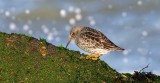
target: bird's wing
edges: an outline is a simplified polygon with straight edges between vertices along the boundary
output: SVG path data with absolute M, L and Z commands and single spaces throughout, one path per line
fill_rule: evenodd
M 104 34 L 99 31 L 100 35 L 101 34 L 100 38 L 101 36 L 100 41 L 103 43 L 104 47 L 104 48 L 112 50 L 116 50 L 119 51 L 117 50 L 121 51 L 125 49 L 121 48 L 115 44 L 111 41 L 110 42 L 109 38 L 107 38 Z
M 80 38 L 85 38 L 89 40 L 86 42 L 92 42 L 93 45 L 97 46 L 95 47 L 100 47 L 101 46 L 100 43 L 101 45 L 100 36 L 101 36 L 97 30 L 87 27 L 86 27 L 81 31 L 82 32 L 78 35 L 82 37 Z M 92 41 L 96 41 L 96 43 L 93 43 L 94 42 Z
M 96 46 L 103 45 L 103 48 L 111 50 L 125 50 L 121 48 L 116 45 L 106 37 L 103 33 L 98 30 L 87 27 L 83 29 L 89 29 L 87 30 L 82 31 L 82 34 L 88 38 L 91 38 L 92 40 L 96 40 L 98 43 L 95 44 Z

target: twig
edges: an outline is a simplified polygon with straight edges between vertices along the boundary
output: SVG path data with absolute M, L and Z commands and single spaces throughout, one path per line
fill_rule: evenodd
M 149 63 L 148 65 L 141 69 L 139 72 L 141 72 L 145 69 L 149 67 Z

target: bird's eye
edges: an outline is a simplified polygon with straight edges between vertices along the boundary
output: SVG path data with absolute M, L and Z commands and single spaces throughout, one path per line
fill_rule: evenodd
M 72 33 L 72 35 L 75 35 L 75 33 Z

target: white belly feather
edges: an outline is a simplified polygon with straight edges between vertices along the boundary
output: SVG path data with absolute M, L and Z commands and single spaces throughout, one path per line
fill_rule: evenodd
M 91 49 L 91 53 L 98 54 L 107 54 L 111 51 L 108 51 L 105 49 Z

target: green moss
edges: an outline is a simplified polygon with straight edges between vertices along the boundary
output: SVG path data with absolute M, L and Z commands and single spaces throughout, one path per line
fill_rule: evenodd
M 59 83 L 83 83 L 81 82 L 88 83 L 116 83 L 133 82 L 137 82 L 134 78 L 133 80 L 133 75 L 129 74 L 122 74 L 113 69 L 109 66 L 103 61 L 97 60 L 99 61 L 87 60 L 85 58 L 86 54 L 80 54 L 80 52 L 67 49 L 62 46 L 57 47 L 48 43 L 45 39 L 41 39 L 39 40 L 32 37 L 24 36 L 26 35 L 0 33 L 0 82 L 6 83 L 11 82 L 33 82 L 40 83 L 44 82 L 48 83 L 52 82 Z M 42 56 L 41 51 L 40 53 L 41 47 L 42 46 L 46 46 L 46 56 Z M 160 77 L 156 75 L 152 77 L 155 79 L 154 82 L 158 82 L 160 81 Z M 147 82 L 145 81 L 141 80 L 143 81 L 141 82 Z
M 45 45 L 50 45 L 50 43 L 48 43 L 46 39 L 42 38 L 40 38 L 41 43 Z

